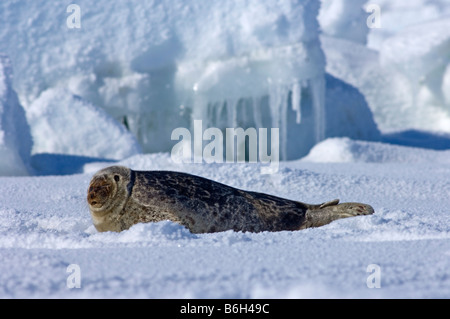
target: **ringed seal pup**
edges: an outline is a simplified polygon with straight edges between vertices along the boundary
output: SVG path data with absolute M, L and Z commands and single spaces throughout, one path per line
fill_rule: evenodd
M 339 204 L 339 200 L 334 200 L 317 205 L 312 205 L 257 192 L 245 191 L 201 177 L 185 173 L 168 171 L 135 171 L 122 166 L 112 166 L 99 171 L 93 176 L 88 189 L 87 199 L 94 225 L 98 231 L 123 231 L 137 223 L 170 220 L 185 226 L 193 233 L 209 233 L 229 230 L 254 232 L 269 231 L 297 230 L 324 225 L 338 219 L 352 216 L 373 214 L 375 210 L 369 205 L 358 203 L 345 203 Z

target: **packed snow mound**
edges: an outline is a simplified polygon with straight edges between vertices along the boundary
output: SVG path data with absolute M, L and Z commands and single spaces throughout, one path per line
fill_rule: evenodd
M 419 122 L 429 122 L 427 129 L 450 132 L 450 20 L 447 18 L 411 26 L 403 29 L 393 36 L 384 41 L 380 50 L 380 64 L 385 69 L 394 70 L 396 77 L 403 77 L 408 83 L 408 92 L 412 98 L 412 102 L 406 110 L 418 118 L 409 120 L 413 125 Z
M 204 126 L 221 128 L 222 120 L 229 127 L 280 127 L 281 158 L 288 158 L 287 149 L 296 149 L 288 144 L 296 138 L 286 136 L 290 130 L 293 136 L 306 135 L 309 140 L 294 156 L 306 155 L 311 145 L 324 138 L 324 72 L 325 62 L 318 37 L 319 29 L 317 18 L 320 2 L 306 0 L 256 1 L 198 1 L 194 4 L 188 1 L 177 0 L 149 2 L 137 1 L 92 1 L 81 0 L 70 6 L 66 3 L 36 1 L 28 3 L 7 0 L 2 2 L 3 24 L 8 27 L 0 28 L 0 49 L 15 57 L 13 62 L 17 72 L 14 85 L 26 108 L 48 88 L 62 87 L 105 110 L 117 119 L 126 121 L 146 152 L 169 151 L 173 145 L 170 133 L 177 127 L 190 127 L 192 120 L 205 120 Z M 303 103 L 308 95 L 314 109 L 311 117 L 300 122 Z M 221 114 L 221 121 L 216 121 L 213 114 Z M 291 117 L 299 120 L 290 122 Z
M 374 141 L 380 139 L 381 135 L 375 122 L 371 111 L 363 95 L 356 88 L 351 85 L 326 73 L 326 86 L 325 107 L 326 125 L 325 138 L 346 136 L 353 139 Z
M 447 17 L 446 19 L 438 20 L 411 26 L 406 28 L 384 41 L 380 49 L 380 61 L 382 66 L 394 68 L 413 80 L 419 82 L 420 78 L 425 84 L 433 72 L 441 72 L 440 76 L 449 62 L 450 40 L 450 21 Z
M 321 6 L 318 17 L 318 20 L 322 33 L 332 37 L 345 39 L 364 44 L 366 43 L 369 30 L 367 26 L 367 19 L 369 15 L 364 9 L 364 5 L 368 0 L 355 0 L 351 1 L 343 0 L 335 0 L 331 1 L 325 0 L 321 0 Z
M 375 121 L 382 132 L 388 133 L 409 130 L 418 130 L 434 132 L 450 132 L 450 54 L 450 28 L 449 24 L 450 2 L 443 0 L 430 1 L 418 0 L 413 2 L 391 1 L 381 0 L 375 4 L 379 16 L 373 15 L 378 20 L 378 24 L 372 24 L 371 2 L 361 3 L 351 8 L 346 7 L 347 1 L 323 1 L 318 19 L 323 33 L 321 37 L 322 46 L 327 60 L 326 71 L 332 75 L 356 87 L 364 96 L 374 115 Z M 361 30 L 358 37 L 354 35 L 354 29 Z M 365 39 L 367 33 L 367 46 Z
M 73 155 L 111 159 L 121 159 L 141 153 L 140 145 L 132 134 L 123 126 L 105 112 L 88 102 L 64 89 L 55 88 L 44 91 L 27 109 L 26 115 L 29 121 L 34 142 L 32 153 L 37 154 L 44 153 Z
M 318 144 L 312 149 L 308 155 L 300 160 L 310 162 L 320 162 L 325 163 L 329 162 L 344 163 L 357 163 L 361 162 L 366 163 L 431 163 L 450 164 L 450 150 L 443 151 L 427 150 L 419 148 L 393 145 L 377 142 L 373 142 L 352 140 L 348 138 L 330 138 Z
M 364 96 L 373 114 L 374 119 L 379 129 L 383 132 L 389 132 L 414 129 L 435 132 L 450 132 L 450 104 L 447 100 L 448 98 L 447 87 L 450 87 L 450 73 L 448 53 L 449 47 L 430 46 L 422 58 L 426 59 L 434 57 L 436 61 L 429 64 L 431 69 L 417 60 L 416 52 L 412 46 L 402 46 L 391 39 L 392 49 L 387 45 L 382 47 L 391 53 L 379 52 L 357 43 L 343 39 L 321 36 L 322 45 L 327 61 L 326 71 L 335 77 L 349 83 L 360 91 Z M 426 28 L 430 34 L 423 33 L 423 37 L 433 37 L 432 29 Z M 415 32 L 408 33 L 411 37 L 415 37 Z M 419 65 L 416 67 L 410 66 L 409 63 Z
M 406 28 L 414 25 L 418 25 L 427 22 L 444 18 L 450 15 L 450 3 L 446 0 L 425 0 L 403 1 L 381 0 L 377 0 L 376 3 L 380 8 L 381 28 L 370 28 L 367 40 L 368 46 L 373 49 L 379 50 L 385 40 L 391 37 Z
M 20 104 L 16 94 L 12 87 L 12 68 L 10 60 L 7 56 L 0 54 L 0 176 L 11 175 L 11 176 L 24 175 L 28 175 L 30 168 L 30 158 L 32 143 L 29 126 L 26 119 L 24 110 Z

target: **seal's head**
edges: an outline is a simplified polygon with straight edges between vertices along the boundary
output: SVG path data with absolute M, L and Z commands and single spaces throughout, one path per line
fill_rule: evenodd
M 122 166 L 111 166 L 99 171 L 93 176 L 88 188 L 87 199 L 95 227 L 99 230 L 103 227 L 101 225 L 112 219 L 121 212 L 128 198 L 132 186 L 131 175 L 131 170 Z

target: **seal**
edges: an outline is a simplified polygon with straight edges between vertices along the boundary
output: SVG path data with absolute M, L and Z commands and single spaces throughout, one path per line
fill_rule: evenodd
M 93 176 L 88 189 L 87 200 L 94 225 L 99 232 L 112 231 L 118 232 L 128 229 L 135 224 L 170 220 L 185 226 L 193 233 L 210 233 L 230 230 L 248 232 L 295 230 L 321 226 L 341 218 L 373 214 L 374 210 L 370 205 L 359 203 L 340 203 L 337 199 L 317 205 L 312 205 L 267 194 L 242 190 L 205 178 L 185 173 L 169 171 L 135 171 L 123 166 L 111 166 L 99 171 Z

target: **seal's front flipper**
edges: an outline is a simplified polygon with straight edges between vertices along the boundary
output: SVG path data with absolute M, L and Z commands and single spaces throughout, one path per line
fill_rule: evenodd
M 374 213 L 374 209 L 370 205 L 359 203 L 346 203 L 338 204 L 339 200 L 332 200 L 334 201 L 327 202 L 318 206 L 308 208 L 306 215 L 306 220 L 303 228 L 313 227 L 317 227 L 325 225 L 337 219 L 350 217 L 362 215 L 369 215 Z

